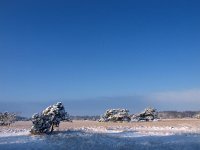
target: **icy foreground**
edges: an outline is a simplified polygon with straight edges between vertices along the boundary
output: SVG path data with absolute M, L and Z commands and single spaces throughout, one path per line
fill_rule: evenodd
M 81 130 L 79 131 L 70 131 L 66 131 L 58 132 L 54 134 L 50 135 L 44 135 L 30 136 L 26 135 L 14 136 L 0 137 L 0 149 L 15 149 L 19 150 L 24 149 L 44 149 L 48 150 L 55 149 L 70 149 L 74 150 L 78 149 L 87 150 L 92 150 L 113 149 L 128 149 L 141 150 L 145 149 L 160 150 L 160 149 L 165 150 L 200 150 L 200 135 L 181 135 L 159 136 L 141 136 L 139 134 L 132 132 L 107 133 L 99 133 L 85 132 Z
M 48 135 L 30 135 L 28 129 L 17 126 L 17 128 L 1 128 L 0 133 L 0 149 L 15 149 L 19 150 L 24 149 L 44 149 L 49 150 L 53 149 L 86 150 L 94 150 L 115 149 L 119 150 L 123 149 L 146 150 L 198 150 L 200 149 L 200 137 L 198 125 L 194 125 L 197 127 L 193 128 L 188 124 L 186 123 L 182 125 L 178 124 L 177 126 L 161 126 L 161 123 L 156 123 L 154 126 L 150 126 L 139 123 L 140 124 L 99 124 L 95 126 L 90 122 L 76 122 L 74 123 L 65 123 L 60 131 L 55 131 L 55 133 Z M 65 127 L 67 126 L 73 126 L 73 128 Z M 86 124 L 92 124 L 91 126 Z M 159 126 L 155 125 L 159 124 Z

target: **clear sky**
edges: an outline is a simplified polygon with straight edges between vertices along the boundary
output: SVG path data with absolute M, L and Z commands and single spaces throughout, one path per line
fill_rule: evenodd
M 70 114 L 98 114 L 107 108 L 114 107 L 126 107 L 133 111 L 141 110 L 145 107 L 151 105 L 163 110 L 200 110 L 200 2 L 197 0 L 168 0 L 164 1 L 158 0 L 78 0 L 27 0 L 0 0 L 0 111 L 8 110 L 19 111 L 28 114 L 37 111 L 49 104 L 62 100 Z

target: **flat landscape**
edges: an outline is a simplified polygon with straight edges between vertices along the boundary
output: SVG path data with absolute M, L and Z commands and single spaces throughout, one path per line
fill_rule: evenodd
M 143 133 L 149 133 L 151 132 L 164 134 L 164 133 L 168 134 L 179 133 L 200 133 L 200 119 L 162 119 L 164 120 L 160 120 L 149 122 L 103 122 L 84 120 L 75 120 L 72 122 L 61 122 L 60 127 L 55 129 L 56 131 L 77 130 L 84 130 L 98 132 L 105 132 L 113 130 L 114 131 L 112 132 L 117 131 L 115 132 L 124 130 L 135 131 Z M 18 121 L 8 126 L 1 126 L 0 129 L 0 135 L 13 132 L 13 133 L 17 133 L 23 131 L 29 131 L 32 125 L 32 121 Z
M 70 149 L 74 150 L 78 149 L 85 150 L 91 150 L 95 149 L 99 150 L 106 149 L 115 149 L 119 150 L 124 149 L 144 150 L 142 149 L 167 150 L 193 150 L 200 149 L 200 120 L 196 119 L 168 119 L 164 120 L 160 120 L 151 122 L 128 122 L 118 123 L 90 121 L 84 120 L 76 120 L 72 122 L 61 122 L 60 127 L 55 129 L 55 131 L 51 134 L 31 135 L 29 131 L 32 125 L 31 121 L 20 121 L 16 122 L 10 126 L 0 126 L 0 149 L 15 149 L 19 150 L 24 149 L 45 149 L 49 150 L 54 149 Z
M 196 0 L 88 0 L 57 0 L 10 0 L 0 0 L 0 150 L 113 150 L 200 150 L 200 23 L 200 1 Z

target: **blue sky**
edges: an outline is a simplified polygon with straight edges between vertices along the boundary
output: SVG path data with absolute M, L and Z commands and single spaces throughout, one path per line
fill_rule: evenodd
M 91 114 L 91 111 L 97 114 L 109 107 L 127 107 L 132 111 L 140 110 L 148 105 L 152 105 L 165 110 L 178 109 L 176 110 L 198 109 L 197 104 L 200 105 L 200 43 L 200 2 L 192 0 L 174 0 L 162 1 L 158 0 L 126 1 L 119 0 L 99 1 L 88 0 L 84 1 L 79 0 L 71 1 L 49 1 L 41 0 L 27 1 L 1 0 L 0 6 L 0 110 L 6 110 L 21 111 L 21 106 L 27 114 L 35 111 L 39 111 L 41 108 L 58 100 L 63 101 L 69 111 L 73 114 Z M 174 106 L 166 105 L 168 101 L 174 102 Z M 9 108 L 12 104 L 15 107 Z M 182 106 L 179 102 L 183 102 Z

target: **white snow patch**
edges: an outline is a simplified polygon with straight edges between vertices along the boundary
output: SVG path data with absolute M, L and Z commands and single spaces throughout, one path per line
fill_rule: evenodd
M 1 129 L 0 136 L 1 137 L 5 137 L 14 136 L 18 136 L 29 135 L 30 134 L 29 130 L 23 129 L 3 129 L 2 131 Z

